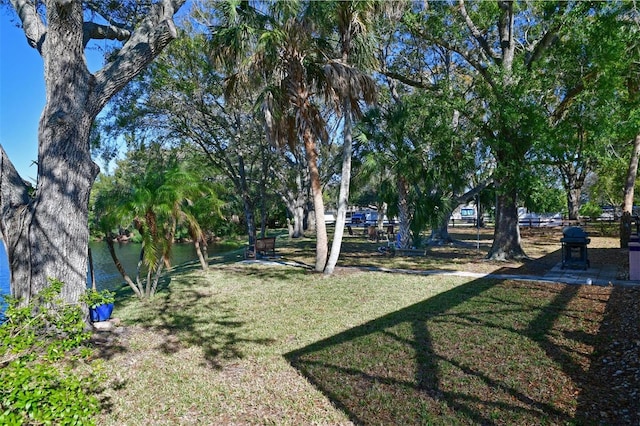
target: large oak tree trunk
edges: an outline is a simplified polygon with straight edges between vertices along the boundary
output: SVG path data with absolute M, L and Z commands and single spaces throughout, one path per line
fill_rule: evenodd
M 625 182 L 622 210 L 623 212 L 620 224 L 620 247 L 624 248 L 628 247 L 628 243 L 631 235 L 631 216 L 633 212 L 633 205 L 635 185 L 635 181 L 637 177 L 638 165 L 640 154 L 640 133 L 635 137 L 634 142 L 633 149 Z
M 12 295 L 23 299 L 24 304 L 47 285 L 49 277 L 65 282 L 61 296 L 69 303 L 77 303 L 87 287 L 88 205 L 90 191 L 99 169 L 90 157 L 89 134 L 93 121 L 109 99 L 134 77 L 177 35 L 172 16 L 185 0 L 165 0 L 151 7 L 142 24 L 132 34 L 125 30 L 110 28 L 111 32 L 102 31 L 97 24 L 85 25 L 82 1 L 45 0 L 37 8 L 28 0 L 10 0 L 21 21 L 28 43 L 40 53 L 43 59 L 46 91 L 46 103 L 39 123 L 38 144 L 38 180 L 35 196 L 30 200 L 26 187 L 2 150 L 0 169 L 2 232 L 10 262 Z M 87 70 L 84 54 L 85 43 L 92 37 L 94 29 L 102 36 L 128 40 L 108 64 L 94 76 Z M 39 10 L 44 10 L 46 14 L 44 18 L 39 15 Z
M 433 245 L 441 245 L 453 243 L 453 240 L 448 232 L 448 225 L 452 215 L 455 206 L 466 202 L 470 199 L 476 199 L 476 212 L 478 221 L 481 216 L 477 200 L 477 196 L 493 182 L 490 178 L 477 184 L 467 192 L 461 195 L 451 197 L 451 207 L 446 209 L 441 213 L 438 224 L 432 231 L 429 243 Z M 475 226 L 480 226 L 477 222 Z
M 308 183 L 300 170 L 295 178 L 295 188 L 290 184 L 285 193 L 281 194 L 281 197 L 287 208 L 291 217 L 288 221 L 289 233 L 289 238 L 299 238 L 304 236 L 304 228 L 305 206 L 307 202 Z
M 572 188 L 567 190 L 567 204 L 568 208 L 569 220 L 578 220 L 579 216 L 580 202 L 581 188 Z
M 303 221 L 304 223 L 304 207 L 306 202 L 302 196 L 294 197 L 292 193 L 287 195 L 293 197 L 293 198 L 282 197 L 290 216 L 287 219 L 287 225 L 289 232 L 289 238 L 299 238 L 304 236 Z
M 90 98 L 91 85 L 95 83 L 84 62 L 83 30 L 82 7 L 80 2 L 73 2 L 67 7 L 54 6 L 47 8 L 48 31 L 42 47 L 46 93 L 46 103 L 39 123 L 38 140 L 38 179 L 36 195 L 31 205 L 30 214 L 25 216 L 19 228 L 28 229 L 28 233 L 22 235 L 26 240 L 21 249 L 12 246 L 12 294 L 23 297 L 26 301 L 48 285 L 48 278 L 55 278 L 65 283 L 61 295 L 66 301 L 75 303 L 84 292 L 87 284 L 87 250 L 89 238 L 88 219 L 88 204 L 90 191 L 99 169 L 91 159 L 89 145 L 89 130 L 98 110 Z
M 567 196 L 567 203 L 569 219 L 572 220 L 577 220 L 579 217 L 580 199 L 585 180 L 590 169 L 590 162 L 580 156 L 572 162 L 559 164 L 559 168 L 562 176 L 563 185 Z
M 88 135 L 93 117 L 88 117 L 81 112 L 70 109 L 65 118 L 60 118 L 59 99 L 55 99 L 63 94 L 63 89 L 57 85 L 53 85 L 56 93 L 52 93 L 41 120 L 38 162 L 38 189 L 33 205 L 33 215 L 28 226 L 30 230 L 28 237 L 30 247 L 38 249 L 31 250 L 28 256 L 23 257 L 27 264 L 22 265 L 31 269 L 31 281 L 30 290 L 32 294 L 37 293 L 48 285 L 47 278 L 56 278 L 66 284 L 62 290 L 62 297 L 69 302 L 76 302 L 85 291 L 87 278 L 87 250 L 89 239 L 88 216 L 88 206 L 90 191 L 99 170 L 90 157 Z M 13 282 L 14 286 L 19 287 L 27 283 Z
M 494 234 L 494 238 L 492 246 L 487 256 L 491 260 L 523 259 L 527 257 L 521 245 L 518 219 L 518 211 L 516 201 L 517 190 L 513 189 L 502 192 L 498 189 L 497 204 L 496 209 L 497 213 Z
M 296 204 L 293 215 L 294 219 L 293 230 L 293 238 L 300 238 L 304 236 L 304 221 L 305 213 L 304 206 L 307 202 L 303 199 L 300 203 Z
M 453 240 L 448 232 L 448 225 L 452 215 L 453 211 L 451 208 L 447 208 L 442 214 L 437 225 L 432 230 L 429 240 L 429 245 L 444 245 L 448 244 L 453 243 Z

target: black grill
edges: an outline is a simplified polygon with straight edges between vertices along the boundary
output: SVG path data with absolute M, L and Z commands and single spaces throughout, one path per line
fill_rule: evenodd
M 567 227 L 563 229 L 563 238 L 561 238 L 562 248 L 562 268 L 573 267 L 579 267 L 586 270 L 590 267 L 590 263 L 588 259 L 587 246 L 590 242 L 588 235 L 581 227 Z

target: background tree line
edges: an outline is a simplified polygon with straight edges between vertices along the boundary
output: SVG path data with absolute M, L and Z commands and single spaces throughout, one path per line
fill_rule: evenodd
M 446 225 L 454 208 L 483 192 L 487 205 L 495 209 L 496 229 L 491 258 L 524 257 L 519 240 L 517 208 L 522 205 L 539 212 L 564 212 L 569 219 L 576 219 L 584 202 L 622 206 L 623 188 L 637 127 L 637 12 L 630 4 L 566 2 L 471 2 L 457 1 L 418 5 L 410 1 L 383 5 L 378 2 L 205 2 L 193 11 L 182 38 L 170 46 L 135 85 L 135 96 L 117 104 L 119 121 L 142 132 L 161 129 L 162 141 L 206 157 L 210 168 L 227 177 L 241 199 L 250 242 L 258 229 L 265 230 L 267 204 L 284 204 L 295 228 L 290 235 L 301 236 L 311 211 L 317 219 L 325 206 L 339 207 L 350 191 L 349 203 L 356 204 L 359 197 L 399 218 L 403 245 L 417 245 L 421 231 L 431 229 L 431 241 L 448 241 Z M 325 270 L 328 243 L 323 224 L 312 216 L 318 238 L 317 270 Z M 353 124 L 356 128 L 353 143 L 350 135 Z
M 245 225 L 249 243 L 266 232 L 268 220 L 277 216 L 289 225 L 292 238 L 310 229 L 317 237 L 315 270 L 331 273 L 338 259 L 347 206 L 364 200 L 399 218 L 403 246 L 415 245 L 422 232 L 430 228 L 432 242 L 447 241 L 446 224 L 454 207 L 478 196 L 495 214 L 495 232 L 489 258 L 504 259 L 526 256 L 520 244 L 517 208 L 524 205 L 538 212 L 563 210 L 570 219 L 577 218 L 581 203 L 614 204 L 631 213 L 638 147 L 639 15 L 633 2 L 532 2 L 504 1 L 382 2 L 364 1 L 203 1 L 196 4 L 175 31 L 175 38 L 153 62 L 145 60 L 81 122 L 90 125 L 108 99 L 108 110 L 80 140 L 90 142 L 94 155 L 109 164 L 119 150 L 128 151 L 113 173 L 103 174 L 95 188 L 94 221 L 104 225 L 103 233 L 132 225 L 151 230 L 153 221 L 163 221 L 164 230 L 157 235 L 174 237 L 180 222 L 187 228 L 187 213 L 201 229 L 223 234 L 234 215 Z M 42 149 L 37 196 L 45 195 L 46 178 L 59 175 L 44 168 L 50 158 L 67 158 L 53 150 Z M 199 197 L 218 201 L 200 216 L 191 210 L 190 184 L 198 180 Z M 124 197 L 125 192 L 157 191 L 174 184 L 175 201 L 150 194 L 148 199 Z M 337 209 L 336 231 L 330 243 L 324 220 L 325 206 Z M 144 202 L 165 206 L 145 226 L 141 225 Z M 73 270 L 82 270 L 87 237 L 72 241 L 79 259 Z M 165 250 L 157 240 L 153 246 L 156 260 L 148 259 L 148 266 L 160 266 Z M 106 55 L 107 65 L 127 55 L 126 43 Z M 92 167 L 83 175 L 84 189 L 93 185 L 93 161 L 84 159 Z M 75 200 L 76 209 L 86 210 L 88 196 Z M 102 206 L 119 206 L 130 214 L 117 214 Z M 6 241 L 21 240 L 6 229 L 2 230 Z M 114 25 L 112 39 L 128 40 Z M 33 205 L 26 194 L 15 189 L 25 205 Z M 59 226 L 54 221 L 41 219 L 43 228 Z M 89 211 L 75 220 L 83 228 Z M 181 3 L 161 2 L 166 11 Z M 98 202 L 119 193 L 111 204 Z M 185 179 L 164 180 L 174 172 Z M 61 275 L 45 268 L 44 275 Z M 4 192 L 12 180 L 3 179 Z

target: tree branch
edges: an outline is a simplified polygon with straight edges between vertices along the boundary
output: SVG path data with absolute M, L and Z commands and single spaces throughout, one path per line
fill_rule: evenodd
M 19 236 L 22 232 L 22 227 L 23 223 L 21 219 L 30 201 L 30 197 L 28 191 L 28 186 L 22 179 L 9 159 L 1 144 L 0 146 L 0 231 L 5 242 L 8 254 L 11 261 L 13 258 L 14 246 L 20 243 Z
M 458 203 L 462 203 L 468 200 L 473 198 L 488 187 L 493 184 L 493 178 L 494 177 L 490 176 L 479 183 L 465 193 L 459 196 L 454 200 Z
M 431 39 L 431 41 L 444 48 L 459 55 L 472 67 L 479 72 L 494 91 L 496 87 L 492 78 L 487 71 L 487 67 L 484 66 L 479 62 L 473 59 L 469 51 L 463 51 L 456 46 L 452 45 L 446 41 L 441 39 Z
M 584 76 L 580 82 L 575 86 L 569 90 L 564 98 L 560 103 L 553 113 L 552 117 L 556 123 L 571 105 L 576 97 L 585 90 L 586 86 L 586 82 L 590 81 L 596 77 L 596 71 L 592 71 Z
M 27 204 L 29 200 L 28 187 L 21 178 L 1 145 L 0 146 L 0 211 L 3 217 L 7 209 L 19 205 Z
M 542 38 L 532 45 L 529 50 L 528 48 L 529 54 L 525 62 L 527 69 L 530 70 L 533 63 L 537 61 L 542 55 L 553 43 L 557 38 L 557 34 L 560 29 L 562 25 L 560 24 L 552 28 L 547 31 Z
M 83 44 L 86 48 L 87 43 L 92 39 L 106 39 L 124 41 L 128 39 L 131 34 L 129 30 L 112 25 L 102 25 L 92 22 L 85 22 L 83 26 Z
M 29 45 L 42 53 L 41 49 L 46 35 L 46 28 L 37 11 L 33 1 L 23 0 L 10 0 L 12 5 L 21 21 L 26 38 Z
M 123 22 L 119 22 L 115 19 L 110 16 L 106 15 L 104 5 L 100 1 L 92 0 L 85 0 L 84 3 L 86 8 L 104 20 L 110 25 L 122 29 L 128 30 L 130 32 L 134 30 L 133 26 L 128 26 Z
M 94 93 L 97 108 L 102 108 L 110 98 L 130 81 L 161 52 L 163 48 L 167 46 L 169 42 L 177 37 L 177 30 L 172 17 L 187 0 L 163 0 L 153 5 L 147 16 L 136 28 L 114 59 L 95 75 L 96 83 Z
M 429 83 L 425 83 L 420 80 L 415 80 L 395 72 L 382 70 L 381 73 L 385 76 L 399 81 L 407 85 L 415 88 L 419 88 L 429 90 L 435 90 L 438 88 L 433 84 Z
M 464 0 L 458 0 L 459 8 L 461 14 L 468 28 L 482 49 L 488 57 L 496 61 L 500 60 L 500 56 L 490 47 L 486 39 L 478 29 L 467 13 Z

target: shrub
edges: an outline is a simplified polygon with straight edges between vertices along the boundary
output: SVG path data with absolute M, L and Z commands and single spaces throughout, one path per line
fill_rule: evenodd
M 115 292 L 107 290 L 103 290 L 99 291 L 91 289 L 87 289 L 87 292 L 82 296 L 81 300 L 85 302 L 89 307 L 94 309 L 99 306 L 103 304 L 107 304 L 114 303 L 115 299 Z
M 100 364 L 88 362 L 92 351 L 86 343 L 91 334 L 87 331 L 81 306 L 65 304 L 59 296 L 63 283 L 57 280 L 50 280 L 50 286 L 41 292 L 27 305 L 21 306 L 18 300 L 9 298 L 0 332 L 0 424 L 66 424 L 70 425 L 93 424 L 92 418 L 101 410 L 97 396 L 101 374 Z
M 580 207 L 579 214 L 584 217 L 588 217 L 592 220 L 594 220 L 601 216 L 603 212 L 602 208 L 599 206 L 590 202 L 587 202 Z

